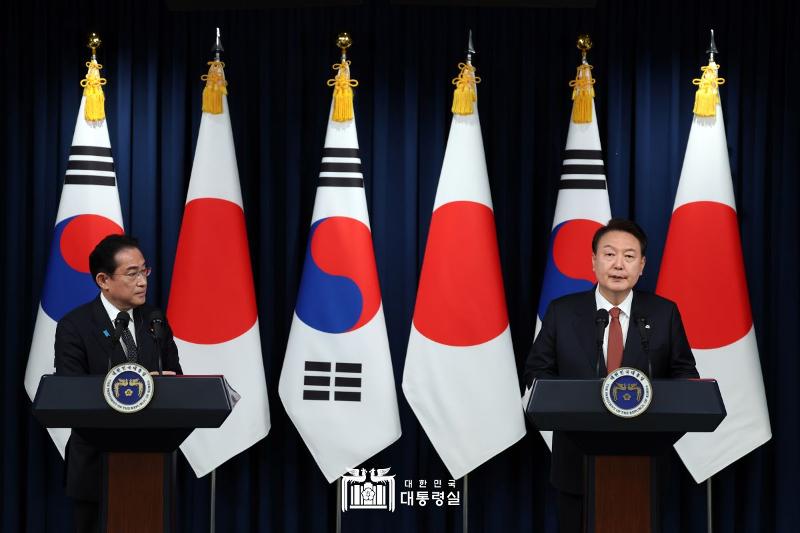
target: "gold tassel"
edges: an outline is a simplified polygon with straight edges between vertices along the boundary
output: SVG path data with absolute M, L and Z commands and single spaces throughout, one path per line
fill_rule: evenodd
M 227 94 L 227 82 L 224 77 L 224 62 L 215 60 L 208 62 L 209 68 L 208 74 L 200 76 L 202 81 L 206 81 L 206 85 L 203 91 L 202 111 L 214 114 L 221 114 L 223 111 L 222 96 Z
M 573 88 L 572 99 L 574 103 L 572 115 L 572 121 L 575 123 L 590 123 L 592 120 L 592 103 L 595 95 L 593 86 L 595 82 L 591 74 L 592 66 L 586 63 L 582 63 L 577 69 L 576 78 L 569 82 L 569 86 Z
M 720 101 L 718 87 L 725 83 L 725 79 L 717 76 L 720 67 L 711 61 L 708 66 L 700 67 L 703 73 L 701 78 L 692 80 L 693 84 L 698 86 L 693 111 L 696 116 L 703 117 L 711 117 L 716 116 L 716 106 Z
M 451 109 L 452 113 L 459 115 L 469 115 L 474 113 L 473 104 L 477 99 L 476 84 L 480 83 L 481 79 L 475 75 L 475 67 L 469 64 L 459 62 L 458 67 L 460 70 L 459 76 L 452 80 L 452 84 L 457 86 L 454 91 L 453 103 Z
M 343 122 L 351 120 L 354 116 L 353 97 L 353 87 L 358 87 L 359 81 L 350 78 L 350 71 L 349 69 L 350 61 L 345 60 L 340 63 L 335 64 L 331 67 L 337 72 L 334 79 L 327 80 L 327 86 L 334 87 L 333 100 L 334 98 L 332 119 L 337 122 Z
M 108 81 L 104 78 L 100 77 L 100 71 L 103 67 L 94 58 L 85 64 L 88 69 L 85 79 L 81 80 L 80 84 L 84 89 L 83 94 L 86 98 L 84 113 L 85 119 L 90 122 L 103 120 L 105 118 L 104 103 L 104 95 L 102 87 Z

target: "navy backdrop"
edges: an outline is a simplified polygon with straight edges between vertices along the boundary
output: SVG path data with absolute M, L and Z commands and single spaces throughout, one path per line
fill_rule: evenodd
M 799 403 L 797 380 L 799 193 L 797 3 L 789 1 L 601 2 L 594 9 L 408 7 L 376 2 L 354 7 L 175 12 L 158 2 L 13 2 L 3 10 L 3 59 L 6 81 L 1 84 L 0 228 L 2 295 L 0 318 L 3 459 L 0 512 L 2 531 L 66 531 L 72 514 L 63 492 L 62 462 L 45 431 L 31 418 L 23 378 L 66 163 L 80 97 L 88 31 L 99 31 L 108 120 L 126 229 L 139 238 L 152 267 L 149 301 L 165 306 L 199 121 L 202 84 L 216 25 L 222 30 L 230 106 L 253 262 L 273 426 L 268 438 L 218 469 L 217 526 L 219 531 L 331 532 L 335 515 L 335 491 L 322 477 L 276 395 L 305 247 L 331 92 L 325 85 L 338 54 L 333 44 L 339 30 L 352 32 L 352 74 L 360 83 L 354 99 L 373 233 L 401 411 L 403 437 L 366 464 L 377 468 L 391 466 L 398 479 L 445 479 L 449 477 L 405 401 L 399 387 L 424 244 L 449 125 L 452 85 L 470 27 L 475 33 L 482 123 L 516 357 L 521 366 L 531 342 L 571 103 L 568 84 L 580 59 L 574 43 L 580 31 L 592 34 L 596 101 L 613 215 L 636 218 L 649 234 L 648 265 L 640 286 L 654 288 L 692 116 L 693 79 L 705 61 L 709 27 L 715 28 L 724 84 L 722 96 L 745 261 L 774 435 L 770 442 L 719 474 L 714 481 L 714 518 L 717 532 L 794 531 L 800 517 L 797 501 Z M 470 531 L 555 531 L 554 497 L 547 481 L 549 454 L 537 432 L 531 434 L 469 475 Z M 344 531 L 461 532 L 461 507 L 399 507 L 397 512 L 348 512 L 343 519 Z M 704 531 L 706 521 L 705 485 L 696 486 L 675 457 L 666 482 L 665 531 Z M 208 529 L 209 479 L 196 479 L 182 459 L 179 468 L 180 532 Z

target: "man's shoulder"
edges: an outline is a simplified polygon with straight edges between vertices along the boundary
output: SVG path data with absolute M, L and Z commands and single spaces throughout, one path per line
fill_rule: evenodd
M 97 298 L 93 298 L 93 299 L 74 308 L 63 316 L 59 321 L 59 323 L 64 322 L 82 322 L 92 317 L 94 307 L 99 303 Z
M 594 294 L 595 290 L 593 287 L 591 290 L 578 292 L 565 295 L 554 299 L 549 305 L 562 308 L 574 308 L 583 306 L 588 302 L 594 302 Z

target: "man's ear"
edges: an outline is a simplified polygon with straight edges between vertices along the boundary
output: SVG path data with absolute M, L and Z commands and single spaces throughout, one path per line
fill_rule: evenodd
M 100 288 L 104 290 L 108 290 L 108 282 L 109 276 L 105 273 L 101 272 L 96 275 L 95 279 L 96 283 Z
M 643 272 L 646 262 L 646 257 L 643 256 L 642 259 L 642 267 L 639 275 L 641 276 Z

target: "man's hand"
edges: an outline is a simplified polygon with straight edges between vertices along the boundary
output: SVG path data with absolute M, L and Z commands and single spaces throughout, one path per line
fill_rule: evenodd
M 164 371 L 160 373 L 157 371 L 151 371 L 150 374 L 154 376 L 162 375 L 165 376 L 175 376 L 177 372 L 171 371 Z

